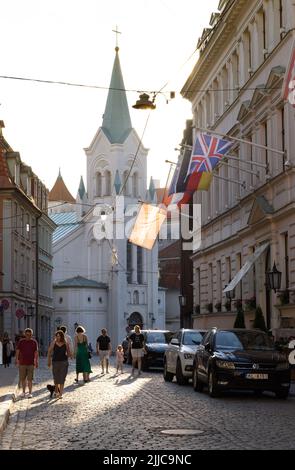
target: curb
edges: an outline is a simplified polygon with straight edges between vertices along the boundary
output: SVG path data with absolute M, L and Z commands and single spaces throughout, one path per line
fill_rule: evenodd
M 18 376 L 13 383 L 14 391 L 11 393 L 4 395 L 0 403 L 0 434 L 3 432 L 7 425 L 9 418 L 10 414 L 10 410 L 12 405 L 16 399 L 18 387 Z

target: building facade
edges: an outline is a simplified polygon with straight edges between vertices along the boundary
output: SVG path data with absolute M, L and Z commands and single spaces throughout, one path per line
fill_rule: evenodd
M 93 345 L 101 328 L 107 327 L 113 344 L 121 343 L 128 331 L 138 324 L 145 328 L 165 328 L 165 291 L 158 288 L 158 244 L 150 251 L 129 243 L 127 225 L 132 226 L 132 220 L 139 207 L 139 200 L 153 199 L 155 195 L 147 190 L 147 150 L 132 127 L 117 47 L 102 125 L 98 130 L 89 147 L 85 149 L 87 166 L 87 192 L 82 178 L 79 188 L 75 204 L 62 182 L 57 180 L 54 190 L 50 191 L 51 218 L 59 225 L 54 235 L 54 289 L 56 326 L 61 322 L 67 324 L 69 333 L 73 335 L 76 324 L 82 324 L 86 329 L 89 340 Z M 53 208 L 61 201 L 66 201 L 67 211 Z
M 295 6 L 291 0 L 221 0 L 219 6 L 219 12 L 212 15 L 209 29 L 205 29 L 199 43 L 200 57 L 182 91 L 182 95 L 192 102 L 194 133 L 198 129 L 205 129 L 243 139 L 268 148 L 261 148 L 245 143 L 237 143 L 229 154 L 238 160 L 228 158 L 226 163 L 220 165 L 208 192 L 195 192 L 194 202 L 202 205 L 202 246 L 193 253 L 194 293 L 194 327 L 222 326 L 232 328 L 236 315 L 235 303 L 227 301 L 224 289 L 254 253 L 259 254 L 248 272 L 235 287 L 235 300 L 242 300 L 247 326 L 253 326 L 255 304 L 261 306 L 267 326 L 279 336 L 288 336 L 295 325 L 295 189 L 295 158 L 294 107 L 282 98 L 283 82 L 293 45 L 295 22 Z M 281 292 L 276 293 L 267 286 L 266 273 L 272 270 L 274 262 L 282 274 Z
M 41 347 L 47 348 L 51 335 L 51 326 L 53 305 L 52 288 L 52 233 L 56 227 L 52 220 L 47 216 L 47 202 L 48 192 L 46 188 L 29 166 L 22 161 L 18 152 L 14 152 L 5 139 L 2 133 L 3 121 L 0 130 L 0 215 L 1 222 L 0 255 L 0 289 L 1 295 L 0 306 L 0 334 L 7 331 L 11 337 L 26 327 L 32 327 Z

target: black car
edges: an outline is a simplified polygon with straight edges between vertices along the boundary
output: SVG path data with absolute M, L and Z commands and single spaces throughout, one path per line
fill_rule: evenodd
M 167 348 L 173 333 L 167 330 L 142 330 L 141 332 L 144 336 L 145 348 L 144 346 L 145 353 L 142 359 L 142 369 L 146 370 L 150 367 L 163 367 L 164 354 Z M 129 356 L 128 363 L 130 364 L 132 363 L 131 352 Z
M 193 384 L 195 391 L 201 392 L 204 386 L 208 385 L 210 396 L 217 397 L 222 390 L 239 389 L 253 390 L 257 395 L 261 395 L 263 391 L 273 391 L 278 398 L 287 398 L 290 386 L 290 367 L 286 357 L 276 349 L 273 340 L 265 333 L 259 330 L 236 329 L 224 330 L 213 328 L 204 337 L 196 352 L 193 367 Z

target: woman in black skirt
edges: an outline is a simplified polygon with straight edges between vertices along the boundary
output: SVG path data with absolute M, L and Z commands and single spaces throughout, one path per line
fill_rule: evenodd
M 48 367 L 52 367 L 53 376 L 55 387 L 55 396 L 58 398 L 62 398 L 65 380 L 67 375 L 68 369 L 68 358 L 71 357 L 71 352 L 68 344 L 65 339 L 64 331 L 57 331 L 55 335 L 55 339 L 51 344 L 48 351 Z

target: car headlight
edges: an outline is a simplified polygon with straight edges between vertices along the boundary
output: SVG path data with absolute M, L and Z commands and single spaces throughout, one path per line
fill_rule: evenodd
M 193 359 L 194 357 L 194 355 L 189 353 L 185 353 L 184 355 L 184 359 Z
M 218 368 L 225 369 L 235 369 L 235 366 L 233 362 L 226 361 L 222 361 L 218 360 L 216 361 L 216 365 Z
M 284 370 L 289 369 L 289 363 L 287 362 L 280 362 L 282 363 L 278 363 L 276 367 L 276 370 Z

